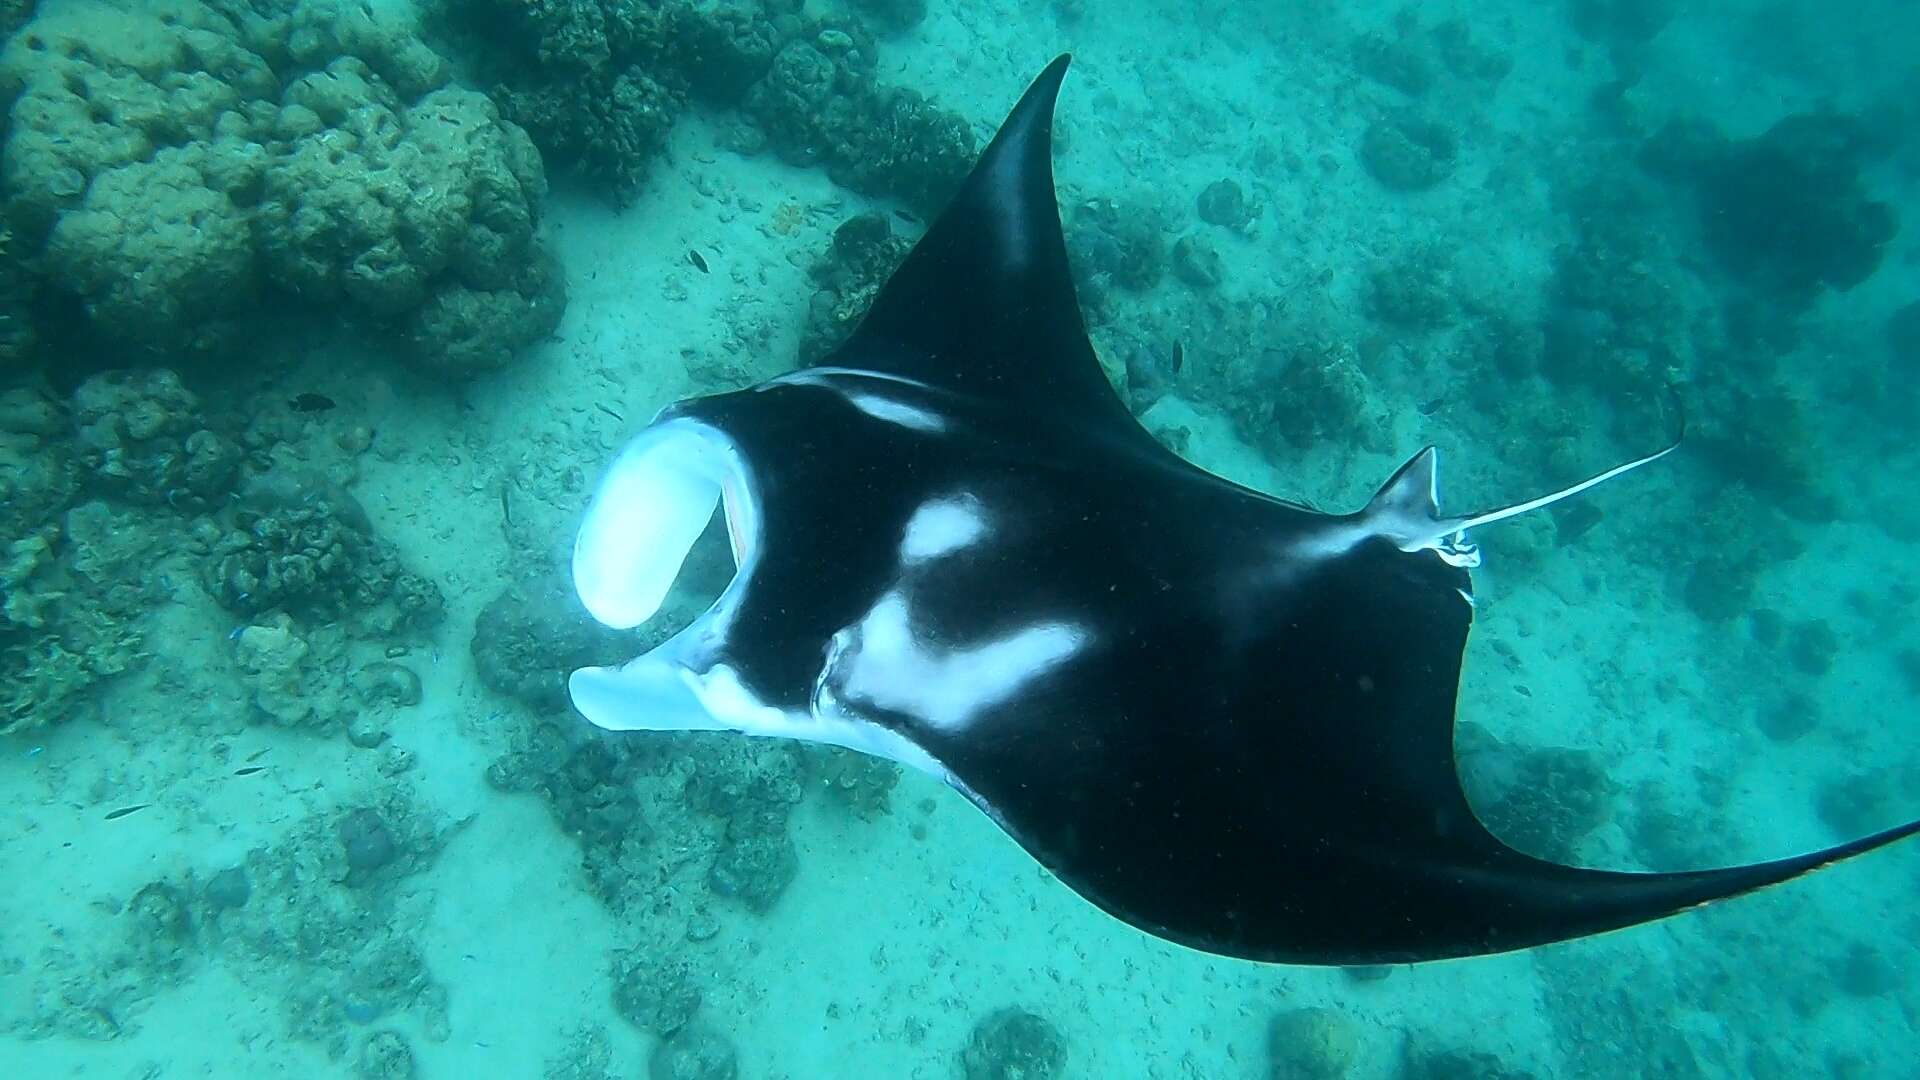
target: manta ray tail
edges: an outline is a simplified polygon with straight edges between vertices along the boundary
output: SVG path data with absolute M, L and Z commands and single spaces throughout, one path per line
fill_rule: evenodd
M 1370 532 L 1390 538 L 1404 551 L 1433 550 L 1453 566 L 1474 567 L 1479 564 L 1478 548 L 1467 541 L 1465 533 L 1469 528 L 1490 524 L 1542 508 L 1584 492 L 1618 476 L 1665 457 L 1681 445 L 1678 439 L 1659 450 L 1614 466 L 1567 487 L 1506 506 L 1460 515 L 1443 515 L 1439 510 L 1437 484 L 1438 450 L 1430 445 L 1414 455 L 1380 488 L 1361 515 Z

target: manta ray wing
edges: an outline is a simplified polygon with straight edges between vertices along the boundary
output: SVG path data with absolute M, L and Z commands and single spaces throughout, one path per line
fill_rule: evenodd
M 1063 55 L 1047 66 L 1006 119 L 954 197 L 876 297 L 852 338 L 825 363 L 890 374 L 1047 416 L 1050 422 L 1090 423 L 1148 441 L 1101 370 L 1086 333 L 1069 266 L 1051 173 L 1053 108 L 1070 59 Z

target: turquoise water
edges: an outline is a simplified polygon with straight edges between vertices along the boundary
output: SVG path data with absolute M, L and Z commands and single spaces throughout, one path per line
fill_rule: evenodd
M 1530 852 L 1585 865 L 1660 871 L 1772 858 L 1841 841 L 1915 816 L 1920 631 L 1914 630 L 1920 297 L 1912 5 L 1579 0 L 1472 4 L 670 3 L 11 0 L 0 59 L 0 582 L 0 1060 L 8 1076 L 1080 1077 L 1913 1076 L 1916 853 L 1898 847 L 1726 905 L 1602 937 L 1496 957 L 1379 970 L 1264 966 L 1199 954 L 1140 934 L 1078 900 L 961 797 L 926 776 L 848 751 L 713 732 L 599 733 L 570 708 L 566 673 L 638 654 L 726 584 L 725 539 L 703 539 L 660 619 L 632 635 L 598 628 L 573 598 L 565 562 L 593 485 L 619 446 L 672 400 L 750 385 L 819 358 L 845 335 L 1029 80 L 1059 51 L 1075 53 L 1057 117 L 1059 198 L 1093 343 L 1145 427 L 1196 463 L 1255 488 L 1325 508 L 1354 509 L 1415 449 L 1441 446 L 1450 508 L 1511 502 L 1659 447 L 1686 416 L 1682 451 L 1567 505 L 1485 529 L 1457 743 L 1475 805 L 1498 834 Z

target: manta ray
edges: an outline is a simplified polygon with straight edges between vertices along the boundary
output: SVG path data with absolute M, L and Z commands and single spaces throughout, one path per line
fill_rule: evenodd
M 1480 562 L 1467 530 L 1550 504 L 1664 455 L 1672 446 L 1557 492 L 1487 512 L 1450 516 L 1439 511 L 1434 448 L 1415 453 L 1357 513 L 1327 514 L 1228 482 L 1181 459 L 1142 429 L 1100 369 L 1072 284 L 1052 176 L 1051 117 L 1069 57 L 1059 57 L 1031 84 L 947 207 L 879 293 L 852 337 L 822 362 L 747 388 L 673 403 L 616 455 L 591 498 L 576 539 L 571 572 L 585 610 L 611 628 L 634 628 L 658 613 L 691 549 L 721 509 L 736 573 L 707 610 L 670 639 L 622 666 L 578 669 L 569 679 L 572 702 L 589 721 L 611 730 L 713 729 L 834 744 L 900 761 L 951 785 L 1078 895 L 1136 929 L 1205 952 L 1265 962 L 1336 964 L 1415 962 L 1512 950 L 1628 927 L 1794 877 L 1919 832 L 1920 820 L 1828 849 L 1760 864 L 1677 873 L 1617 872 L 1557 865 L 1509 848 L 1478 821 L 1463 792 L 1452 748 L 1456 701 L 1474 603 L 1469 571 Z

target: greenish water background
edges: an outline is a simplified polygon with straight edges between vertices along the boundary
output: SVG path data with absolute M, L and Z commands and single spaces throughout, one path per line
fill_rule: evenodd
M 1059 50 L 1076 53 L 1059 115 L 1061 200 L 1096 346 L 1150 430 L 1208 468 L 1280 495 L 1350 508 L 1419 445 L 1443 446 L 1450 506 L 1498 503 L 1658 445 L 1676 386 L 1692 435 L 1684 452 L 1563 511 L 1487 530 L 1459 740 L 1482 814 L 1517 845 L 1594 866 L 1664 869 L 1762 858 L 1834 842 L 1914 815 L 1920 636 L 1913 628 L 1920 333 L 1912 5 L 1578 0 L 1453 5 L 705 4 L 154 2 L 2 4 L 0 173 L 0 705 L 0 1059 L 14 1076 L 718 1076 L 767 1077 L 1710 1076 L 1912 1076 L 1915 855 L 1899 848 L 1776 891 L 1652 927 L 1513 956 L 1382 972 L 1266 968 L 1205 958 L 1141 937 L 1084 906 L 960 799 L 927 780 L 844 754 L 714 735 L 600 736 L 565 706 L 559 675 L 642 647 L 589 625 L 557 574 L 596 471 L 663 403 L 787 371 L 835 342 L 1027 80 Z M 683 617 L 726 573 L 706 552 L 675 607 Z

